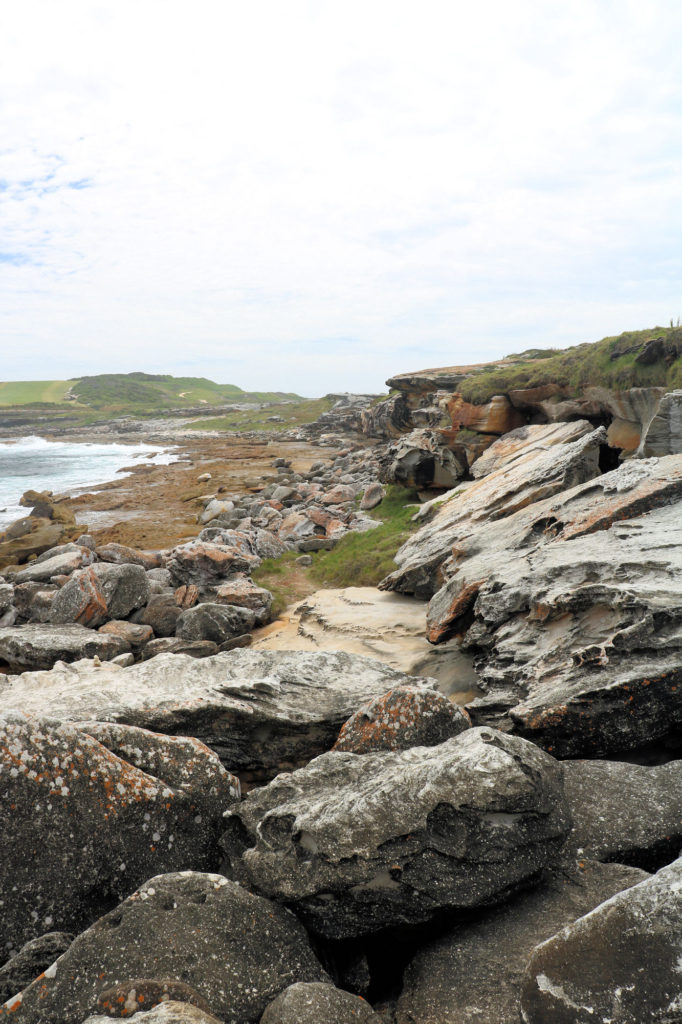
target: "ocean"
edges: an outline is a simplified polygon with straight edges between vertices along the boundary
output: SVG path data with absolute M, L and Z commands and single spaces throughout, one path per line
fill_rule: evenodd
M 140 460 L 157 464 L 169 464 L 175 457 L 174 452 L 162 447 L 146 444 L 130 444 L 76 443 L 61 441 L 48 441 L 35 435 L 11 440 L 0 440 L 0 530 L 16 519 L 29 514 L 30 510 L 19 505 L 19 499 L 28 489 L 52 491 L 56 494 L 84 492 L 94 485 L 114 479 L 118 470 Z

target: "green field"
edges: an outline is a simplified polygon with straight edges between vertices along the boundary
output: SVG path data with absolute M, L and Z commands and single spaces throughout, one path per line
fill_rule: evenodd
M 40 403 L 63 403 L 67 392 L 72 385 L 72 381 L 52 381 L 24 381 L 0 382 L 0 406 L 11 406 Z

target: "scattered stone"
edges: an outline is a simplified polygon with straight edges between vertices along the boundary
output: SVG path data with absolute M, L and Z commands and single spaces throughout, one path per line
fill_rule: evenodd
M 182 611 L 177 605 L 175 595 L 152 595 L 147 605 L 136 614 L 139 624 L 150 626 L 156 637 L 162 638 L 175 636 L 177 621 Z
M 295 560 L 296 564 L 302 567 L 308 567 L 312 565 L 313 561 L 312 556 L 307 554 L 299 555 Z
M 360 708 L 342 728 L 333 750 L 362 754 L 385 750 L 403 750 L 416 746 L 435 746 L 457 735 L 471 726 L 469 715 L 441 693 L 416 687 L 399 686 Z
M 46 1019 L 64 1024 L 81 1024 L 88 1013 L 96 1010 L 98 994 L 127 978 L 179 978 L 202 996 L 220 1020 L 257 1024 L 266 1006 L 287 986 L 297 981 L 327 981 L 327 976 L 314 955 L 304 930 L 293 914 L 217 875 L 187 871 L 151 877 L 139 890 L 77 937 L 57 964 L 25 990 L 14 1019 L 22 1024 L 38 1024 Z
M 266 1009 L 259 1024 L 380 1024 L 380 1019 L 365 1000 L 358 996 L 321 982 L 300 982 L 286 988 Z
M 212 474 L 209 472 L 204 472 L 197 476 L 197 482 L 201 483 L 208 482 L 212 479 Z
M 87 534 L 83 534 L 76 538 L 74 543 L 81 547 L 85 547 L 89 549 L 94 552 L 96 548 L 96 543 L 94 539 L 91 535 Z
M 215 593 L 215 601 L 220 604 L 224 604 L 242 607 L 249 609 L 255 614 L 255 621 L 256 625 L 262 625 L 269 621 L 273 598 L 272 593 L 268 590 L 258 586 L 248 577 L 243 574 L 232 578 L 218 587 Z
M 673 1022 L 679 1020 L 682 1004 L 682 973 L 679 966 L 682 959 L 682 860 L 677 860 L 651 877 L 609 899 L 538 947 L 527 966 L 521 997 L 521 1018 L 525 1024 L 592 1024 L 596 1021 L 616 1021 L 620 1024 L 641 1024 L 645 1021 Z
M 177 588 L 174 595 L 176 605 L 181 609 L 185 610 L 193 607 L 199 602 L 199 593 L 198 588 L 193 584 L 188 585 L 183 585 Z
M 72 551 L 72 545 L 64 545 L 69 549 L 53 556 L 40 561 L 33 561 L 28 567 L 17 572 L 14 577 L 14 583 L 39 582 L 47 582 L 57 575 L 69 575 L 76 570 L 80 569 L 92 561 L 92 552 L 86 548 L 78 548 Z M 46 554 L 50 554 L 49 550 Z
M 205 602 L 181 613 L 176 626 L 176 636 L 186 641 L 207 640 L 219 644 L 242 634 L 253 627 L 255 623 L 255 614 L 246 608 L 209 602 Z
M 66 723 L 7 710 L 0 718 L 0 819 L 13 825 L 0 830 L 0 948 L 10 953 L 19 945 L 53 927 L 76 932 L 155 872 L 188 868 L 207 870 L 216 867 L 216 842 L 225 809 L 239 797 L 239 782 L 224 769 L 214 754 L 196 739 L 162 736 L 140 729 L 108 723 Z
M 369 485 L 364 492 L 360 504 L 361 510 L 370 510 L 378 506 L 382 501 L 385 495 L 384 487 L 380 483 L 376 482 Z
M 435 747 L 413 747 L 401 752 L 358 755 L 338 752 L 325 753 L 294 773 L 280 775 L 268 785 L 253 791 L 225 817 L 226 831 L 221 841 L 228 874 L 252 889 L 295 908 L 308 927 L 329 939 L 349 938 L 397 924 L 426 922 L 444 910 L 467 912 L 508 897 L 513 891 L 537 880 L 541 871 L 556 858 L 569 827 L 559 765 L 534 745 L 489 729 L 471 729 Z
M 154 636 L 151 626 L 142 624 L 136 624 L 123 620 L 112 620 L 99 628 L 99 633 L 118 636 L 131 647 L 133 652 L 140 651 Z
M 109 543 L 96 548 L 97 557 L 101 561 L 122 565 L 127 564 L 141 565 L 146 571 L 157 570 L 163 567 L 163 557 L 159 551 L 146 551 L 135 549 L 116 543 Z

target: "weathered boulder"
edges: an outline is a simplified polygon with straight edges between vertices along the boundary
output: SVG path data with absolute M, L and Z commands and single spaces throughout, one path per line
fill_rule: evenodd
M 467 713 L 438 691 L 404 685 L 396 687 L 380 697 L 369 702 L 357 711 L 343 726 L 332 750 L 363 754 L 384 750 L 403 750 L 415 746 L 434 746 L 442 743 L 470 727 L 471 723 Z
M 29 516 L 17 521 L 0 533 L 0 569 L 12 567 L 27 561 L 30 557 L 41 554 L 57 545 L 69 532 L 63 524 L 46 518 L 37 518 Z
M 130 979 L 157 977 L 182 979 L 202 996 L 221 1021 L 257 1024 L 265 1008 L 284 988 L 297 981 L 327 981 L 327 977 L 310 946 L 305 932 L 292 913 L 248 892 L 219 875 L 187 872 L 154 876 L 129 898 L 78 936 L 62 957 L 5 1009 L 18 1024 L 39 1024 L 47 1019 L 62 1024 L 81 1024 L 86 1016 L 96 1010 L 99 992 Z
M 109 661 L 129 650 L 128 645 L 118 637 L 100 634 L 79 624 L 48 625 L 32 624 L 0 627 L 0 662 L 6 662 L 12 670 L 18 672 L 51 669 L 57 661 L 70 662 L 97 657 L 102 661 Z M 36 713 L 42 713 L 38 707 Z
M 0 615 L 4 614 L 12 604 L 14 595 L 14 587 L 8 583 L 2 583 L 0 586 Z
M 465 911 L 494 903 L 533 881 L 556 856 L 569 826 L 558 764 L 532 744 L 488 729 L 471 729 L 435 747 L 415 747 L 399 752 L 359 755 L 337 752 L 326 753 L 292 774 L 284 774 L 252 793 L 225 817 L 226 831 L 221 841 L 228 874 L 254 890 L 292 906 L 310 928 L 330 939 L 348 938 L 396 924 L 426 922 L 444 910 Z
M 216 866 L 216 842 L 225 809 L 240 795 L 238 783 L 203 744 L 192 738 L 159 736 L 144 730 L 107 723 L 70 724 L 7 710 L 0 718 L 0 885 L 0 949 L 11 953 L 26 941 L 54 928 L 76 932 L 155 872 L 188 868 L 207 870 Z
M 96 575 L 107 605 L 108 617 L 112 619 L 125 619 L 132 611 L 145 605 L 151 596 L 149 580 L 143 567 L 137 564 L 121 564 L 95 563 L 91 568 Z
M 73 573 L 68 582 L 60 589 L 51 602 L 48 615 L 49 621 L 56 624 L 76 623 L 91 628 L 95 628 L 106 621 L 109 616 L 107 601 L 101 585 L 100 579 L 92 566 Z
M 580 855 L 603 861 L 631 864 L 649 870 L 655 870 L 675 858 L 682 849 L 682 760 L 651 767 L 614 761 L 563 761 L 564 789 L 574 823 L 568 842 Z
M 453 487 L 467 472 L 467 463 L 464 457 L 459 458 L 450 448 L 441 432 L 427 429 L 415 430 L 389 445 L 385 456 L 382 471 L 382 479 L 386 482 L 395 482 L 402 486 L 420 489 Z
M 256 624 L 261 625 L 269 621 L 273 599 L 273 595 L 269 590 L 258 586 L 246 575 L 237 576 L 222 584 L 215 591 L 215 601 L 220 604 L 224 604 L 246 608 L 254 612 Z
M 146 570 L 155 570 L 163 567 L 164 561 L 160 552 L 134 549 L 118 543 L 110 542 L 96 548 L 96 555 L 100 561 L 117 564 L 133 564 L 140 565 Z
M 31 517 L 46 518 L 67 526 L 75 526 L 75 520 L 74 515 L 64 500 L 56 499 L 51 491 L 38 492 L 34 490 L 27 490 L 21 497 L 19 502 L 22 507 L 32 507 Z
M 382 501 L 385 495 L 385 491 L 382 485 L 378 481 L 368 485 L 363 494 L 360 504 L 361 510 L 370 510 L 378 506 Z
M 606 439 L 604 429 L 600 428 L 574 441 L 524 452 L 508 467 L 504 466 L 442 498 L 431 520 L 408 539 L 394 556 L 399 568 L 380 583 L 381 589 L 412 593 L 421 598 L 430 598 L 446 581 L 445 564 L 469 539 L 484 524 L 507 518 L 522 509 L 599 475 L 599 452 Z
M 682 390 L 676 390 L 663 396 L 657 411 L 650 423 L 642 439 L 639 451 L 643 457 L 660 456 L 682 453 Z
M 151 626 L 144 624 L 137 624 L 123 620 L 111 620 L 99 628 L 99 632 L 104 634 L 117 636 L 130 646 L 133 652 L 139 652 L 154 636 Z
M 170 572 L 175 587 L 185 584 L 194 584 L 202 591 L 212 587 L 234 574 L 248 572 L 259 564 L 259 558 L 240 550 L 236 547 L 199 540 L 174 548 L 169 557 L 167 567 Z
M 37 560 L 15 574 L 14 583 L 39 582 L 46 582 L 59 575 L 69 575 L 73 572 L 92 562 L 92 553 L 89 549 L 75 545 L 69 544 L 63 546 L 65 550 L 41 560 Z M 46 555 L 52 555 L 49 550 Z
M 181 610 L 177 605 L 174 595 L 152 595 L 144 609 L 137 613 L 139 623 L 143 625 L 150 625 L 156 637 L 174 637 L 177 623 Z
M 220 516 L 233 511 L 235 507 L 234 502 L 230 500 L 222 501 L 216 498 L 209 500 L 204 509 L 200 514 L 198 518 L 202 524 L 206 524 Z
M 569 872 L 564 870 L 549 873 L 536 889 L 516 896 L 502 906 L 483 913 L 474 920 L 460 924 L 435 941 L 429 943 L 417 954 L 406 970 L 396 1015 L 397 1024 L 516 1024 L 520 1019 L 520 992 L 526 966 L 536 946 L 607 899 L 647 878 L 643 871 L 618 865 L 602 865 L 587 861 Z
M 260 1020 L 260 1024 L 381 1024 L 381 1018 L 374 1013 L 371 1006 L 361 997 L 320 982 L 300 982 L 288 987 L 273 1002 L 269 1004 Z
M 536 949 L 527 967 L 521 995 L 521 1018 L 525 1024 L 592 1024 L 596 1021 L 611 1021 L 621 1024 L 641 1024 L 645 1021 L 672 1024 L 681 1018 L 682 1002 L 682 860 L 678 860 L 651 877 L 607 900 L 590 913 L 571 924 Z
M 209 602 L 197 605 L 182 612 L 176 624 L 176 636 L 186 641 L 209 640 L 218 644 L 242 634 L 254 626 L 256 617 L 254 612 L 246 608 Z
M 415 679 L 368 658 L 337 652 L 299 653 L 239 649 L 199 661 L 185 654 L 164 654 L 128 668 L 88 663 L 56 666 L 51 672 L 23 675 L 9 680 L 3 689 L 3 703 L 36 714 L 50 714 L 66 721 L 100 720 L 115 721 L 164 733 L 196 736 L 217 752 L 226 767 L 247 781 L 268 779 L 279 772 L 298 767 L 332 746 L 343 723 L 365 702 L 404 682 L 434 686 L 433 681 Z M 145 649 L 145 656 L 154 645 L 170 640 L 152 641 Z M 87 634 L 102 639 L 110 639 L 96 633 Z
M 323 505 L 338 505 L 353 502 L 356 494 L 356 487 L 348 484 L 337 484 L 337 485 L 319 495 L 316 499 Z
M 219 649 L 217 644 L 212 641 L 189 641 L 174 637 L 165 637 L 152 640 L 143 648 L 142 659 L 146 660 L 168 653 L 185 655 L 194 658 L 205 658 L 217 654 Z
M 0 1005 L 25 988 L 58 958 L 69 947 L 75 936 L 64 932 L 50 932 L 29 941 L 8 961 L 0 969 Z
M 486 434 L 503 435 L 525 424 L 525 417 L 512 404 L 506 395 L 497 395 L 492 397 L 490 401 L 482 405 L 475 405 L 463 399 L 459 393 L 455 393 L 447 403 L 448 414 L 454 427 L 471 429 L 477 432 Z

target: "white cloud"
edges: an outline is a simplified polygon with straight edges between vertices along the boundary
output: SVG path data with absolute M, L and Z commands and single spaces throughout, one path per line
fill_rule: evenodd
M 339 388 L 379 389 L 387 375 L 412 368 L 491 357 L 534 344 L 566 345 L 679 315 L 680 76 L 676 50 L 682 13 L 672 1 L 576 0 L 571 6 L 542 0 L 459 2 L 258 2 L 246 5 L 227 0 L 114 2 L 24 0 L 4 12 L 0 62 L 0 378 L 70 376 L 86 372 L 135 369 L 192 371 L 249 387 L 278 387 L 312 394 Z

